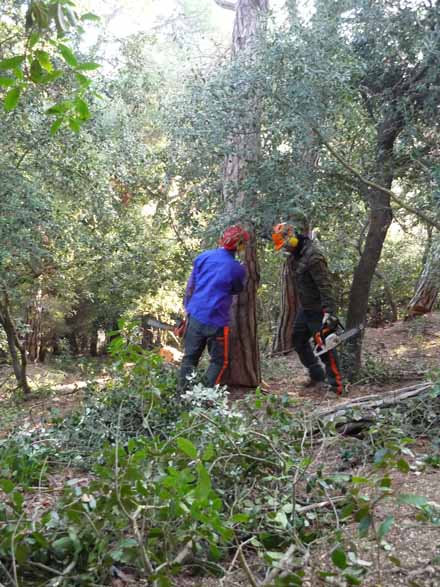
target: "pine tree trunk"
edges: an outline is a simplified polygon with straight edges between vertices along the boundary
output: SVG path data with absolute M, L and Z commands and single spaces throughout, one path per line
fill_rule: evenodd
M 408 305 L 406 319 L 413 318 L 431 312 L 437 300 L 440 286 L 440 238 L 433 241 L 429 252 L 421 275 L 418 281 L 413 297 Z
M 229 367 L 224 378 L 224 382 L 234 386 L 245 387 L 257 387 L 261 381 L 261 370 L 257 334 L 256 308 L 257 286 L 259 282 L 259 268 L 256 256 L 255 235 L 252 233 L 251 242 L 246 251 L 246 257 L 247 275 L 244 290 L 234 301 L 231 314 Z
M 261 382 L 261 370 L 257 335 L 256 308 L 257 289 L 259 282 L 259 270 L 255 235 L 251 228 L 251 238 L 246 250 L 247 277 L 244 290 L 234 301 L 231 311 L 230 360 L 223 382 L 233 386 L 254 387 Z M 236 209 L 250 209 L 256 200 L 256 194 L 243 191 L 241 184 L 247 177 L 249 166 L 258 161 L 260 146 L 260 108 L 258 96 L 250 90 L 249 104 L 245 108 L 240 104 L 243 114 L 231 139 L 231 154 L 225 161 L 223 180 L 223 193 L 225 204 L 226 218 L 237 218 Z M 252 62 L 255 57 L 254 45 L 256 41 L 259 27 L 268 10 L 268 0 L 238 0 L 236 8 L 233 35 L 233 58 L 246 58 Z M 253 223 L 246 218 L 239 219 L 249 225 Z
M 295 280 L 295 276 L 292 257 L 288 257 L 283 264 L 280 281 L 281 296 L 280 315 L 277 326 L 277 331 L 274 337 L 272 347 L 272 352 L 281 353 L 287 352 L 293 348 L 293 330 L 295 318 L 298 311 L 299 303 Z

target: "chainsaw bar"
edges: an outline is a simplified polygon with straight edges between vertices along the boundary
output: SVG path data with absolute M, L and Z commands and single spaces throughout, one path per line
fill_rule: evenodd
M 345 331 L 340 334 L 333 333 L 328 336 L 323 345 L 315 345 L 313 351 L 315 356 L 320 356 L 326 353 L 335 348 L 348 339 L 352 337 L 361 332 L 362 329 L 358 326 L 347 331 Z

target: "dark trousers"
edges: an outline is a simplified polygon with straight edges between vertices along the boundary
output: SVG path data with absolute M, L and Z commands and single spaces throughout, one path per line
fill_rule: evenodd
M 229 328 L 212 326 L 203 324 L 191 316 L 188 319 L 188 324 L 184 338 L 184 355 L 182 361 L 179 377 L 179 389 L 185 389 L 188 385 L 188 377 L 195 371 L 205 347 L 207 347 L 210 357 L 210 361 L 209 366 L 203 377 L 204 382 L 207 386 L 212 387 L 216 384 L 220 383 L 222 376 L 228 364 L 228 346 Z
M 322 313 L 318 312 L 301 309 L 296 318 L 293 331 L 293 346 L 298 355 L 301 362 L 308 370 L 312 380 L 319 381 L 324 381 L 326 374 L 328 383 L 340 394 L 342 391 L 342 380 L 340 372 L 338 359 L 336 351 L 332 350 L 320 356 L 320 358 L 325 366 L 325 374 L 319 359 L 314 355 L 310 341 L 311 337 L 322 328 Z

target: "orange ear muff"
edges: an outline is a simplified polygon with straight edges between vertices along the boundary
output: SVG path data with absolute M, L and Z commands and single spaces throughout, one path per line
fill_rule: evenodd
M 275 232 L 275 233 L 272 234 L 272 239 L 274 244 L 275 250 L 277 250 L 281 249 L 284 245 L 285 243 L 284 236 L 280 233 Z

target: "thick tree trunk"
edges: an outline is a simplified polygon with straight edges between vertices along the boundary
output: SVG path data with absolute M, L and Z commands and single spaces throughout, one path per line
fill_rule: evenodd
M 230 363 L 223 382 L 233 386 L 254 387 L 261 382 L 261 371 L 257 335 L 256 312 L 256 300 L 259 275 L 255 235 L 251 230 L 251 239 L 246 250 L 247 279 L 244 290 L 234 301 L 231 312 Z M 255 202 L 257 195 L 243 191 L 242 183 L 247 176 L 249 165 L 258 161 L 260 141 L 260 109 L 258 97 L 250 88 L 249 104 L 245 109 L 241 102 L 241 110 L 246 113 L 240 120 L 231 139 L 231 154 L 225 162 L 223 195 L 225 202 L 226 217 L 236 219 L 236 209 L 250 209 Z M 252 61 L 255 54 L 254 48 L 259 27 L 268 10 L 268 0 L 237 0 L 233 33 L 233 58 L 245 57 Z M 241 218 L 241 221 L 251 223 L 248 218 Z
M 256 256 L 255 236 L 253 233 L 250 245 L 247 247 L 246 254 L 247 277 L 243 292 L 237 296 L 232 308 L 230 330 L 230 354 L 229 367 L 223 381 L 231 385 L 243 387 L 256 387 L 261 381 L 261 372 L 257 333 L 256 309 L 257 287 L 259 280 L 259 268 Z
M 430 250 L 427 256 L 423 270 L 416 287 L 414 295 L 408 305 L 406 318 L 409 319 L 431 312 L 437 300 L 440 287 L 440 238 L 436 238 L 433 242 Z
M 30 394 L 30 388 L 27 379 L 26 369 L 27 369 L 26 351 L 24 346 L 20 341 L 12 318 L 10 312 L 7 296 L 5 296 L 5 300 L 0 306 L 0 321 L 6 333 L 8 344 L 8 348 L 10 353 L 13 369 L 18 385 L 26 396 Z
M 298 311 L 299 303 L 295 280 L 295 276 L 291 256 L 284 261 L 282 269 L 280 282 L 281 288 L 281 296 L 280 315 L 277 326 L 277 331 L 274 337 L 272 347 L 272 351 L 278 353 L 283 353 L 293 349 L 293 328 L 296 315 Z

